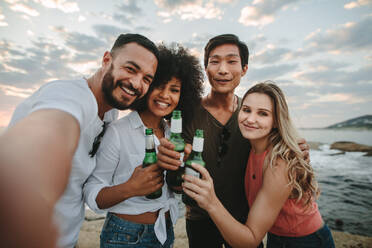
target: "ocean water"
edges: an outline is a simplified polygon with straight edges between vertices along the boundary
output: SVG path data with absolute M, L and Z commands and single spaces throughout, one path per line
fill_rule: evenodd
M 316 177 L 319 183 L 321 194 L 318 203 L 320 211 L 325 221 L 332 229 L 368 236 L 372 236 L 372 157 L 367 157 L 361 152 L 347 152 L 344 154 L 335 155 L 340 152 L 337 150 L 330 150 L 330 146 L 333 142 L 340 141 L 352 141 L 358 143 L 372 146 L 372 131 L 331 130 L 323 129 L 306 129 L 299 131 L 307 141 L 320 142 L 325 144 L 319 146 L 320 150 L 311 150 L 310 155 L 311 163 L 316 173 Z

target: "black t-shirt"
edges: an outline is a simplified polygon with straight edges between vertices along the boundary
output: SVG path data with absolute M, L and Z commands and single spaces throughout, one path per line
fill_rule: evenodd
M 245 171 L 250 149 L 249 141 L 242 136 L 238 126 L 238 115 L 241 103 L 241 99 L 239 99 L 239 106 L 225 125 L 223 125 L 217 120 L 201 105 L 196 108 L 193 120 L 185 125 L 183 129 L 183 135 L 186 143 L 192 144 L 192 140 L 196 129 L 202 129 L 204 132 L 204 140 L 203 159 L 206 163 L 206 168 L 213 179 L 216 194 L 219 199 L 232 216 L 244 224 L 248 214 L 248 205 L 244 189 L 244 179 Z M 187 206 L 186 218 L 192 220 L 199 220 L 209 218 L 208 213 L 199 207 L 191 207 Z M 220 158 L 220 163 L 217 162 Z

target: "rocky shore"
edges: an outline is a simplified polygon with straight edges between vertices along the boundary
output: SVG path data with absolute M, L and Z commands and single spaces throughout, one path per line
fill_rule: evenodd
M 78 243 L 78 248 L 99 248 L 99 237 L 102 226 L 104 222 L 104 216 L 95 214 L 91 211 L 87 209 L 86 217 L 81 230 Z M 358 235 L 354 235 L 342 232 L 332 231 L 336 246 L 336 248 L 372 248 L 372 237 L 367 237 Z M 175 241 L 174 248 L 184 248 L 188 247 L 188 245 L 185 227 L 185 218 L 180 218 L 177 222 L 175 227 Z
M 367 153 L 363 156 L 372 156 L 372 146 L 363 145 L 352 142 L 342 141 L 338 142 L 336 142 L 331 145 L 330 148 L 331 149 L 336 149 L 342 151 L 343 153 L 346 152 L 363 152 Z

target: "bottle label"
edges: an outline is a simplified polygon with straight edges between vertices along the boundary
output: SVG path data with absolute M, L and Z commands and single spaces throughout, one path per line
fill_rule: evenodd
M 146 135 L 145 138 L 145 148 L 148 149 L 154 149 L 155 147 L 153 135 Z
M 181 133 L 182 131 L 182 119 L 173 119 L 172 117 L 171 122 L 171 132 L 174 133 Z
M 188 175 L 194 176 L 198 178 L 199 178 L 200 173 L 192 168 L 191 168 L 187 166 L 185 169 L 185 174 Z
M 183 163 L 179 166 L 182 167 L 186 166 L 185 165 L 184 160 L 183 162 L 184 156 L 184 152 L 180 152 L 180 161 Z
M 203 147 L 204 139 L 205 138 L 195 137 L 193 139 L 193 150 L 197 152 L 201 152 L 203 151 Z

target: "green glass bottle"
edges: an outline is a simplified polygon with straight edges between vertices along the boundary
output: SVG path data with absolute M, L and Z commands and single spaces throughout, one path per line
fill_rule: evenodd
M 195 135 L 193 139 L 193 147 L 192 151 L 185 164 L 185 174 L 194 176 L 199 178 L 200 177 L 200 173 L 194 169 L 191 165 L 192 163 L 201 165 L 201 166 L 205 167 L 205 163 L 203 160 L 202 156 L 204 140 L 203 130 L 197 129 L 195 133 Z M 182 196 L 182 200 L 186 205 L 191 206 L 197 206 L 197 202 L 187 195 L 187 194 L 183 193 Z
M 157 158 L 156 153 L 154 140 L 153 131 L 150 127 L 145 130 L 145 156 L 142 165 L 143 169 L 144 168 L 148 166 L 157 162 Z M 159 198 L 162 194 L 162 188 L 161 188 L 156 191 L 146 196 L 146 198 L 150 199 L 154 199 Z
M 185 170 L 183 161 L 184 153 L 185 143 L 181 135 L 182 131 L 182 122 L 181 111 L 179 110 L 174 110 L 172 114 L 171 123 L 171 129 L 170 142 L 171 142 L 175 145 L 175 149 L 173 149 L 181 154 L 180 161 L 181 159 L 182 163 L 177 170 L 173 171 L 172 170 L 168 170 L 166 174 L 166 181 L 169 187 L 172 188 L 175 193 L 182 193 L 182 191 L 175 190 L 174 187 L 181 187 L 182 181 L 183 183 L 182 175 L 184 174 L 184 170 Z

